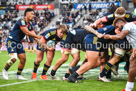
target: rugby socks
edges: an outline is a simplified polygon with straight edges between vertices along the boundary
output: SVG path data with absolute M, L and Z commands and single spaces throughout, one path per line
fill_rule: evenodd
M 75 78 L 77 78 L 79 76 L 77 72 L 74 72 L 71 76 Z
M 46 75 L 47 72 L 50 67 L 51 66 L 49 66 L 45 64 L 44 63 L 44 67 L 43 70 L 42 75 Z
M 6 67 L 6 65 L 4 68 L 7 72 L 8 70 L 10 67 L 11 66 Z
M 107 63 L 104 68 L 102 72 L 100 74 L 101 77 L 105 76 L 111 68 L 113 65 L 108 62 Z
M 65 78 L 67 78 L 71 75 L 68 73 L 67 73 L 65 74 Z
M 125 90 L 128 91 L 132 91 L 132 90 L 134 87 L 134 82 L 127 82 Z
M 18 67 L 17 75 L 21 75 L 21 74 L 23 70 L 24 69 L 19 69 Z
M 111 69 L 107 72 L 106 77 L 106 78 L 111 79 Z
M 34 66 L 33 73 L 37 73 L 37 70 L 39 66 L 39 64 L 36 64 L 34 61 Z
M 51 70 L 51 74 L 53 77 L 56 73 L 56 71 L 55 70 Z

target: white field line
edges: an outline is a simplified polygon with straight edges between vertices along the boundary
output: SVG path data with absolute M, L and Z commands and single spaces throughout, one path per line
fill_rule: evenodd
M 8 84 L 0 85 L 0 87 L 2 87 L 14 85 L 20 84 L 27 83 L 35 81 L 38 81 L 36 80 L 27 80 L 29 81 L 17 82 Z

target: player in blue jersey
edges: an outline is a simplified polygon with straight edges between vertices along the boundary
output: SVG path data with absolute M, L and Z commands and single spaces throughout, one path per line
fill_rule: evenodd
M 32 46 L 34 46 L 33 42 L 34 44 L 34 39 L 32 37 L 28 36 L 27 36 L 28 48 L 28 52 L 29 54 L 31 49 L 32 53 L 34 53 L 34 47 Z
M 132 13 L 126 12 L 125 8 L 121 7 L 118 7 L 115 12 L 116 13 L 111 14 L 107 16 L 105 16 L 97 20 L 92 24 L 89 26 L 94 27 L 96 27 L 96 25 L 102 22 L 103 23 L 106 25 L 112 25 L 112 24 L 114 20 L 114 19 L 119 17 L 123 18 L 128 22 L 135 21 L 136 19 L 136 18 Z
M 49 74 L 50 75 L 52 79 L 56 79 L 56 76 L 55 75 L 58 68 L 64 63 L 68 60 L 70 52 L 71 54 L 73 55 L 71 56 L 77 55 L 77 57 L 81 56 L 79 54 L 79 50 L 81 50 L 83 48 L 81 44 L 82 44 L 82 40 L 83 41 L 85 36 L 88 34 L 87 31 L 86 31 L 83 29 L 74 29 L 76 30 L 72 30 L 67 33 L 67 34 L 60 43 L 61 49 L 61 58 L 58 59 L 53 68 Z M 73 60 L 72 61 L 69 66 L 76 66 L 77 62 L 78 64 L 79 59 L 78 58 Z M 68 76 L 64 76 L 67 78 L 70 74 L 70 72 L 69 72 L 66 74 L 64 74 Z M 75 54 L 71 53 L 71 52 L 73 51 L 74 53 Z M 73 46 L 73 47 L 71 46 L 72 44 Z
M 8 35 L 6 46 L 7 46 L 7 50 L 9 54 L 10 58 L 7 62 L 3 70 L 3 75 L 4 79 L 8 80 L 9 79 L 8 76 L 8 71 L 7 73 L 8 69 L 12 66 L 10 65 L 14 64 L 16 61 L 18 57 L 20 61 L 18 65 L 17 78 L 18 79 L 25 80 L 27 79 L 22 76 L 21 75 L 22 72 L 25 65 L 26 59 L 26 57 L 24 49 L 22 44 L 22 40 L 25 36 L 26 35 L 30 36 L 36 39 L 40 39 L 42 37 L 37 35 L 36 35 L 31 24 L 31 21 L 34 17 L 34 10 L 30 8 L 27 8 L 24 13 L 24 18 L 19 19 L 14 26 L 9 36 Z
M 103 52 L 105 50 L 102 45 L 105 45 L 111 41 L 112 40 L 104 40 L 103 38 L 99 38 L 96 36 L 98 33 L 105 34 L 113 34 L 114 36 L 115 32 L 114 31 L 115 27 L 111 25 L 108 26 L 106 26 L 94 32 L 94 34 L 87 34 L 83 42 L 84 50 L 86 51 L 87 61 L 87 62 L 80 66 L 80 68 L 69 77 L 68 78 L 69 81 L 72 82 L 77 82 L 77 77 L 82 74 L 83 74 L 87 71 L 93 68 L 100 66 L 101 64 L 99 60 L 100 56 L 99 58 L 100 53 L 102 58 Z
M 37 57 L 34 63 L 34 67 L 32 75 L 32 79 L 36 79 L 37 77 L 36 78 L 37 74 L 37 70 L 40 64 L 43 59 L 44 55 L 44 52 L 46 52 L 46 56 L 47 60 L 44 65 L 42 73 L 40 77 L 41 79 L 48 80 L 46 73 L 50 67 L 54 57 L 55 51 L 54 47 L 49 47 L 46 43 L 50 40 L 56 41 L 54 42 L 56 43 L 60 41 L 61 41 L 62 38 L 66 36 L 67 30 L 67 26 L 65 25 L 61 25 L 56 28 L 48 30 L 41 34 L 43 36 L 40 40 L 38 45 L 37 46 Z

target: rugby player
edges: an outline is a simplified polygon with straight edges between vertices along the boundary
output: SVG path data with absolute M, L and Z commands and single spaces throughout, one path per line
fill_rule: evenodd
M 8 69 L 12 66 L 10 65 L 14 64 L 16 61 L 18 57 L 20 61 L 18 65 L 18 69 L 16 78 L 18 79 L 25 80 L 27 79 L 22 76 L 21 75 L 22 72 L 25 65 L 26 59 L 26 57 L 24 49 L 22 44 L 22 40 L 25 36 L 26 35 L 30 36 L 34 38 L 40 39 L 42 37 L 37 35 L 36 35 L 30 22 L 32 22 L 30 21 L 34 18 L 34 14 L 35 14 L 33 9 L 29 8 L 27 8 L 24 13 L 24 18 L 19 19 L 16 23 L 9 36 L 8 36 L 6 45 L 8 53 L 9 53 L 10 58 L 7 62 L 3 70 L 2 69 L 4 79 L 8 80 L 9 79 L 8 76 L 8 71 L 7 73 Z
M 48 47 L 46 43 L 50 40 L 54 40 L 56 43 L 60 41 L 61 41 L 61 40 L 64 36 L 64 39 L 67 33 L 67 26 L 65 25 L 60 25 L 56 28 L 52 29 L 46 31 L 41 34 L 43 36 L 40 40 L 38 45 L 37 46 L 37 57 L 34 63 L 34 66 L 32 75 L 31 79 L 36 79 L 37 77 L 37 70 L 40 64 L 44 57 L 44 52 L 46 52 L 46 58 L 47 58 L 43 68 L 42 74 L 41 74 L 40 78 L 44 80 L 48 80 L 48 78 L 46 74 L 51 65 L 52 62 L 54 57 L 55 51 L 54 47 Z
M 120 33 L 116 35 L 104 35 L 104 38 L 107 39 L 117 40 L 122 39 L 126 37 L 128 41 L 131 45 L 133 49 L 133 53 L 131 55 L 130 60 L 130 64 L 128 76 L 128 81 L 126 85 L 126 88 L 123 90 L 121 91 L 132 91 L 132 90 L 134 87 L 134 82 L 136 75 L 136 37 L 135 39 L 136 33 L 136 26 L 134 22 L 127 23 L 124 19 L 120 18 L 117 18 L 114 22 L 114 26 L 120 29 L 121 31 L 122 29 L 121 33 Z

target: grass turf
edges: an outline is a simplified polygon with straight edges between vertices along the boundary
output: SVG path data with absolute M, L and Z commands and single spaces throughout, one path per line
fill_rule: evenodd
M 31 91 L 29 90 L 38 91 L 121 91 L 122 88 L 126 88 L 125 87 L 127 81 L 127 77 L 122 75 L 120 79 L 113 79 L 114 81 L 110 83 L 106 83 L 98 81 L 97 76 L 98 78 L 99 72 L 100 71 L 94 71 L 94 73 L 90 72 L 86 73 L 87 74 L 85 76 L 89 77 L 89 80 L 84 80 L 83 83 L 73 83 L 65 82 L 61 80 L 57 81 L 53 80 L 43 81 L 45 80 L 39 80 L 39 77 L 37 81 L 26 83 L 15 85 L 10 86 L 0 87 L 0 91 Z M 28 69 L 33 68 L 33 63 L 36 58 L 36 53 L 32 54 L 31 52 L 30 54 L 26 53 L 26 55 L 27 59 L 26 64 L 24 69 Z M 0 68 L 0 72 L 1 72 L 6 62 L 9 58 L 7 52 L 2 52 L 0 55 L 0 64 L 1 64 Z M 13 83 L 19 82 L 23 82 L 24 81 L 14 79 L 6 80 L 5 81 L 2 77 L 2 75 L 0 75 L 0 85 L 8 84 Z M 56 51 L 56 53 L 52 64 L 55 64 L 56 60 L 61 56 L 59 51 Z M 12 71 L 17 70 L 17 66 L 19 61 L 18 59 L 17 62 L 11 67 L 9 71 Z M 62 77 L 66 71 L 67 68 L 65 67 L 61 67 L 66 70 L 57 70 L 60 71 L 56 74 L 60 74 L 61 79 Z M 23 75 L 28 77 L 29 79 L 31 76 L 32 71 L 30 72 L 23 72 Z M 44 62 L 45 64 L 46 57 L 46 55 L 40 66 L 41 67 L 43 67 Z M 85 59 L 84 58 L 84 52 L 81 52 L 81 60 Z M 66 63 L 67 64 L 68 62 L 69 64 L 72 59 L 71 55 L 70 58 Z M 13 76 L 14 78 L 16 71 L 14 74 L 10 74 L 9 76 Z M 38 77 L 41 74 L 42 70 L 40 70 Z M 136 91 L 136 84 L 135 87 L 133 91 Z

